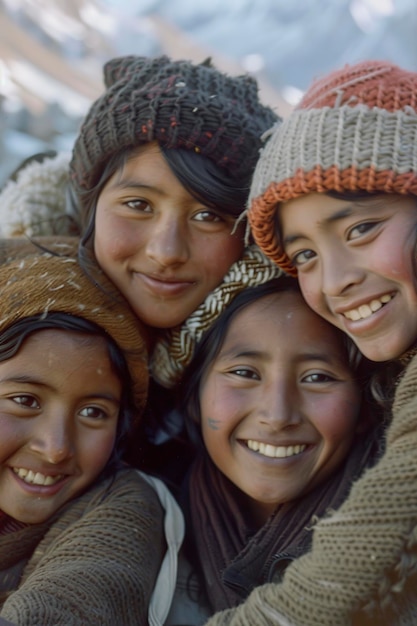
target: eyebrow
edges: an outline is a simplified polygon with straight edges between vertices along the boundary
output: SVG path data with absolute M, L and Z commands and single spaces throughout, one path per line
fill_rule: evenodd
M 156 186 L 135 180 L 121 178 L 114 181 L 110 186 L 110 188 L 116 189 L 135 188 L 140 189 L 144 189 L 157 190 Z
M 320 361 L 330 366 L 334 366 L 341 362 L 345 363 L 342 355 L 338 356 L 335 354 L 330 355 L 322 351 L 320 352 L 306 352 L 300 353 L 295 357 L 295 361 L 301 363 L 307 361 Z M 219 359 L 230 358 L 257 358 L 270 359 L 270 354 L 267 352 L 255 350 L 237 350 L 232 347 L 229 351 L 220 353 L 218 357 Z M 347 367 L 349 369 L 348 364 Z
M 255 350 L 245 349 L 241 349 L 238 347 L 233 346 L 226 351 L 220 351 L 218 355 L 218 359 L 229 358 L 257 358 L 266 357 L 267 353 L 261 351 Z
M 49 384 L 33 377 L 28 375 L 13 375 L 13 376 L 2 378 L 0 378 L 0 384 L 8 383 L 27 384 L 44 387 L 53 389 Z M 112 393 L 99 393 L 89 394 L 84 396 L 85 400 L 91 400 L 99 398 L 100 399 L 107 400 L 117 405 L 119 405 L 122 400 L 113 394 Z
M 338 359 L 337 355 L 330 355 L 324 352 L 318 352 L 320 353 L 312 352 L 306 352 L 298 354 L 296 360 L 300 362 L 307 361 L 320 361 L 327 364 L 331 365 L 335 365 L 335 364 Z M 339 360 L 343 360 L 341 356 Z
M 351 215 L 356 211 L 352 204 L 346 207 L 319 221 L 317 226 L 321 227 L 329 225 L 345 218 Z M 291 244 L 300 239 L 306 238 L 306 235 L 295 234 L 287 236 L 283 240 L 283 245 L 284 247 L 289 244 Z

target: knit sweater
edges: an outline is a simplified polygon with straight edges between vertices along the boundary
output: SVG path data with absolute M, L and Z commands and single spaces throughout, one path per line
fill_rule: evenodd
M 315 528 L 311 551 L 290 565 L 281 584 L 269 584 L 256 588 L 245 602 L 237 608 L 221 612 L 209 620 L 205 626 L 346 626 L 415 626 L 417 622 L 417 370 L 417 357 L 414 357 L 397 387 L 393 409 L 393 418 L 386 437 L 386 451 L 377 464 L 366 472 L 354 485 L 349 497 L 336 513 L 318 522 Z
M 121 470 L 115 477 L 103 480 L 79 497 L 69 503 L 47 523 L 26 526 L 20 530 L 0 536 L 0 617 L 20 626 L 55 626 L 59 624 L 70 626 L 101 625 L 146 626 L 148 622 L 148 605 L 164 553 L 163 513 L 156 491 L 134 470 Z

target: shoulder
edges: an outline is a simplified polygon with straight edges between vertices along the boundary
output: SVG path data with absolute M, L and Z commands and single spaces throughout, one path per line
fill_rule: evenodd
M 395 411 L 415 397 L 417 396 L 417 354 L 411 353 L 407 355 L 406 360 L 405 367 L 401 375 L 397 380 L 395 384 L 396 386 L 393 410 Z
M 86 509 L 91 511 L 91 508 L 109 506 L 112 502 L 116 503 L 123 502 L 125 506 L 143 509 L 144 502 L 158 504 L 159 500 L 157 492 L 150 482 L 137 470 L 133 468 L 125 468 L 118 471 L 112 476 L 106 478 L 100 481 L 80 498 L 86 502 Z

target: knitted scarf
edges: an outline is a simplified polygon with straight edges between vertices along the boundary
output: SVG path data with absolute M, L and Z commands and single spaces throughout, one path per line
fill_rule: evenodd
M 203 582 L 213 613 L 239 604 L 254 588 L 267 582 L 273 578 L 274 561 L 280 557 L 285 558 L 286 564 L 309 550 L 313 523 L 329 511 L 338 508 L 347 496 L 352 484 L 367 466 L 372 465 L 378 455 L 378 433 L 371 433 L 354 444 L 345 462 L 324 484 L 320 484 L 309 493 L 294 501 L 280 505 L 262 528 L 255 532 L 246 518 L 236 487 L 216 468 L 207 455 L 201 455 L 194 463 L 189 475 L 188 488 L 188 512 L 193 545 Z

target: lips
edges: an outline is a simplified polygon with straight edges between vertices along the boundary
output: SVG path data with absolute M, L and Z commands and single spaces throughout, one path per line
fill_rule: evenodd
M 247 440 L 246 444 L 249 449 L 262 455 L 271 458 L 286 458 L 294 456 L 299 454 L 304 451 L 307 446 L 306 444 L 299 444 L 287 446 L 276 446 L 271 444 L 267 444 L 254 440 Z
M 345 311 L 342 313 L 344 317 L 352 321 L 357 321 L 368 318 L 374 313 L 380 309 L 386 304 L 392 300 L 394 294 L 385 294 L 378 298 L 374 298 L 368 303 L 363 304 L 356 308 Z
M 15 474 L 23 481 L 28 484 L 32 484 L 42 486 L 50 486 L 55 484 L 64 478 L 64 474 L 53 475 L 46 475 L 42 473 L 38 472 L 33 472 L 32 470 L 28 470 L 24 468 L 19 468 L 13 467 L 12 469 Z
M 196 281 L 179 279 L 158 277 L 151 275 L 144 274 L 139 272 L 134 272 L 135 276 L 139 277 L 142 281 L 153 294 L 160 296 L 174 296 L 182 294 L 185 291 L 196 284 Z

